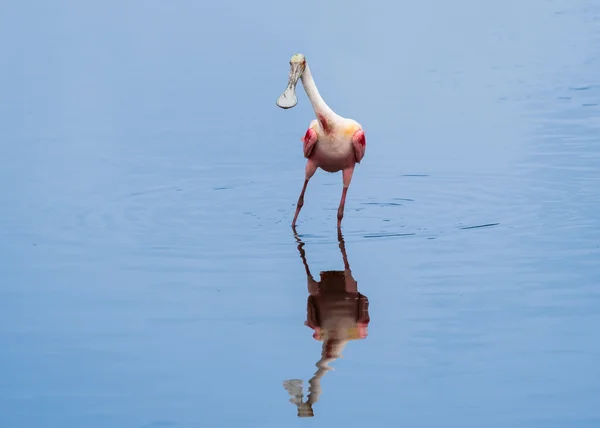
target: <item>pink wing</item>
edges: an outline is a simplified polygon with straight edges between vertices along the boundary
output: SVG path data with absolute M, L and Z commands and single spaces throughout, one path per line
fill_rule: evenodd
M 309 158 L 316 143 L 318 138 L 315 130 L 309 127 L 304 137 L 300 139 L 303 143 L 303 150 L 305 158 Z
M 362 129 L 355 132 L 352 138 L 352 142 L 356 161 L 358 164 L 362 160 L 365 154 L 366 148 L 366 140 L 365 135 Z

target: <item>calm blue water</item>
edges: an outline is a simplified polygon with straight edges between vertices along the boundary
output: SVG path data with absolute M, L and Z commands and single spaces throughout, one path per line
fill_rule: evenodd
M 596 0 L 395 1 L 270 2 L 120 1 L 88 2 L 62 0 L 6 2 L 0 9 L 0 408 L 1 428 L 293 427 L 297 426 L 524 427 L 600 427 L 600 138 L 600 5 Z M 312 420 L 299 419 L 282 382 L 292 379 L 303 380 L 305 396 L 322 348 L 307 325 L 307 275 L 290 225 L 305 171 L 300 139 L 314 114 L 300 85 L 297 108 L 283 111 L 274 104 L 286 85 L 289 59 L 294 52 L 304 52 L 323 96 L 336 112 L 360 121 L 367 131 L 367 152 L 350 185 L 343 228 L 347 258 L 360 292 L 369 299 L 370 322 L 367 339 L 351 341 L 323 377 Z M 297 230 L 310 272 L 345 269 L 335 230 L 342 175 L 318 172 L 310 182 Z

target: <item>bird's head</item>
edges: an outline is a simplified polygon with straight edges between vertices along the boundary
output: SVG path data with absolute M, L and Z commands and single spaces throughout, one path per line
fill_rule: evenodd
M 306 67 L 306 60 L 303 54 L 297 53 L 299 54 L 294 54 L 290 60 L 290 83 L 293 79 L 295 85 L 302 75 Z
M 277 103 L 278 106 L 284 109 L 288 109 L 294 107 L 297 103 L 297 98 L 295 92 L 296 86 L 298 81 L 301 77 L 306 67 L 306 60 L 303 54 L 294 54 L 290 60 L 290 68 L 288 86 L 282 95 L 278 98 Z
M 290 60 L 290 64 L 301 64 L 303 68 L 305 66 L 306 60 L 304 55 L 300 53 L 296 53 L 298 54 L 294 54 Z

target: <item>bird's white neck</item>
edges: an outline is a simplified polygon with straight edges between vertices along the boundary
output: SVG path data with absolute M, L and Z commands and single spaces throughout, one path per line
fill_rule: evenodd
M 323 115 L 331 119 L 338 116 L 325 102 L 321 96 L 317 88 L 308 65 L 306 63 L 304 72 L 302 74 L 301 79 L 306 93 L 311 102 L 316 115 Z

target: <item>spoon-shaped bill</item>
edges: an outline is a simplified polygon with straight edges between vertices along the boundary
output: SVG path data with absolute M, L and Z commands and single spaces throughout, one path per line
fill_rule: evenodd
M 297 103 L 296 86 L 304 70 L 303 65 L 304 64 L 293 62 L 290 65 L 290 71 L 289 75 L 288 86 L 282 94 L 277 100 L 277 104 L 280 108 L 287 109 L 294 107 Z
M 280 108 L 287 109 L 294 107 L 297 103 L 297 98 L 295 92 L 295 87 L 289 85 L 282 94 L 277 100 L 277 104 Z

